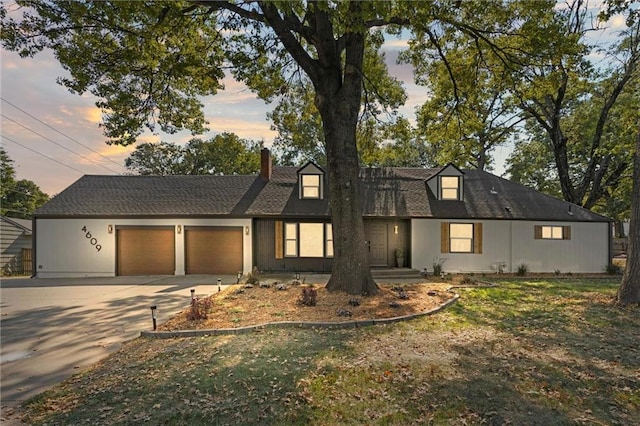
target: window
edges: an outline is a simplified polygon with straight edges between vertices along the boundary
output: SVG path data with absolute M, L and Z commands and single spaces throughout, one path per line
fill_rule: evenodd
M 467 253 L 482 254 L 482 223 L 457 223 L 441 222 L 441 253 Z
M 570 240 L 570 226 L 543 225 L 536 225 L 534 229 L 535 229 L 535 239 L 565 240 Z
M 440 184 L 441 200 L 459 200 L 459 177 L 455 176 L 440 176 Z
M 333 241 L 332 224 L 327 222 L 325 232 L 326 230 L 326 240 L 325 244 L 326 250 L 326 257 L 333 257 L 334 253 L 333 252 Z
M 301 198 L 314 198 L 316 199 L 321 198 L 320 184 L 321 182 L 320 175 L 301 175 Z
M 297 246 L 297 224 L 293 223 L 285 223 L 285 256 L 290 257 L 295 257 L 298 255 Z
M 450 252 L 457 253 L 469 253 L 473 252 L 473 224 L 456 224 L 452 223 L 450 226 Z
M 332 225 L 323 223 L 284 223 L 276 221 L 275 230 L 275 256 L 277 260 L 283 257 L 307 257 L 312 258 L 333 257 L 333 246 Z
M 324 253 L 324 224 L 320 223 L 299 223 L 299 241 L 300 257 L 323 257 Z

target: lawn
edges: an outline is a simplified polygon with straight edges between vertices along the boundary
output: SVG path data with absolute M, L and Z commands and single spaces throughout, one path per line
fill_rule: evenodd
M 440 313 L 402 323 L 348 330 L 270 329 L 241 335 L 160 340 L 138 337 L 98 365 L 26 403 L 24 420 L 30 424 L 224 424 L 373 424 L 396 425 L 419 424 L 560 424 L 619 425 L 640 424 L 640 309 L 634 308 L 620 309 L 611 304 L 620 279 L 585 280 L 576 279 L 502 280 L 496 288 L 459 289 L 461 300 Z

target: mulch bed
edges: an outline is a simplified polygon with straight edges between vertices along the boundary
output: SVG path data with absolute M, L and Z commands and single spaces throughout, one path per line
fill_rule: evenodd
M 197 304 L 210 304 L 211 308 L 204 319 L 192 319 L 194 309 L 188 308 L 158 327 L 158 331 L 192 330 L 234 328 L 286 321 L 313 322 L 336 322 L 393 318 L 426 312 L 436 308 L 452 298 L 453 294 L 448 290 L 452 283 L 438 283 L 427 282 L 416 284 L 379 284 L 380 290 L 377 296 L 352 296 L 342 292 L 330 292 L 325 289 L 324 284 L 285 284 L 287 289 L 277 289 L 276 284 L 270 282 L 270 287 L 248 286 L 242 284 L 231 286 L 220 293 L 215 293 L 207 298 L 198 300 Z M 316 290 L 316 306 L 307 306 L 301 303 L 302 293 L 311 289 Z

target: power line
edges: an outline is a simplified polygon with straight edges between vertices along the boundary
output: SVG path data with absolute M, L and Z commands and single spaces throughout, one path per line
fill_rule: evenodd
M 58 143 L 51 139 L 37 132 L 32 129 L 9 117 L 5 115 L 0 113 L 0 116 L 39 136 L 48 141 L 78 156 L 87 160 L 92 163 L 105 169 L 113 173 L 117 174 L 119 173 L 103 165 L 98 163 L 83 155 L 70 149 L 59 143 Z
M 64 163 L 56 159 L 34 150 L 19 143 L 3 135 L 0 135 L 3 139 L 13 143 L 23 148 L 33 152 L 66 167 L 78 172 L 82 174 L 84 176 L 85 172 Z
M 82 143 L 62 132 L 31 114 L 13 103 L 4 98 L 0 97 L 0 99 L 13 107 L 18 110 L 49 128 L 54 131 L 81 146 L 99 155 L 105 159 L 111 162 L 119 167 L 126 168 L 121 164 L 120 164 L 108 157 L 96 151 L 90 147 Z

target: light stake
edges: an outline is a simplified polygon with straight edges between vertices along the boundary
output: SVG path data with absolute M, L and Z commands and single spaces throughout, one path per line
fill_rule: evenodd
M 157 307 L 158 306 L 154 305 L 150 307 L 152 316 L 153 330 L 154 331 L 156 331 L 157 327 L 156 316 L 156 311 Z

